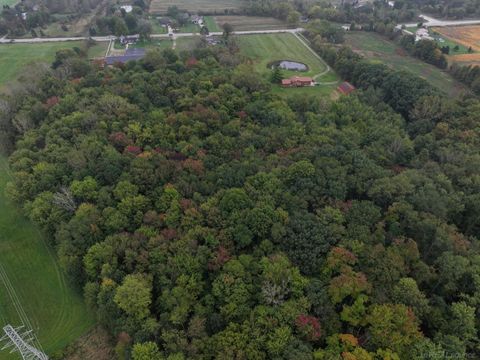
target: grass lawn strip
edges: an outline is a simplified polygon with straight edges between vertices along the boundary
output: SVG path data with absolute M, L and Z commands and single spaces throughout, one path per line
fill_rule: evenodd
M 218 32 L 222 31 L 222 30 L 218 24 L 213 16 L 205 16 L 204 19 L 204 23 L 207 28 L 208 28 L 209 32 Z
M 423 78 L 435 87 L 446 92 L 451 96 L 455 96 L 466 89 L 465 87 L 456 81 L 446 72 L 432 65 L 426 63 L 409 55 L 403 48 L 375 33 L 371 32 L 366 32 L 357 31 L 347 33 L 346 38 L 346 44 L 351 46 L 354 50 L 360 53 L 373 63 L 383 63 L 397 70 L 405 70 Z
M 66 48 L 81 47 L 84 43 L 80 41 L 71 41 L 67 42 L 63 42 L 31 44 L 0 44 L 0 88 L 5 82 L 16 79 L 31 63 L 45 63 L 50 64 L 53 60 L 57 51 Z M 108 43 L 104 42 L 96 45 L 89 50 L 89 55 L 93 57 L 104 56 Z
M 239 10 L 244 4 L 244 0 L 152 0 L 150 4 L 150 13 L 157 14 L 165 14 L 170 6 L 177 6 L 179 10 L 184 10 L 190 12 L 198 12 L 202 11 L 206 13 L 222 13 L 226 10 Z
M 4 194 L 6 182 L 11 180 L 7 162 L 4 157 L 0 157 L 0 310 L 2 325 L 10 324 L 14 326 L 24 325 L 33 328 L 38 341 L 49 355 L 61 349 L 89 330 L 93 325 L 93 319 L 86 309 L 81 296 L 68 285 L 64 276 L 60 270 L 53 252 L 46 244 L 40 233 L 29 221 L 19 214 L 15 206 L 9 203 Z M 0 356 L 1 360 L 11 360 L 18 359 L 18 355 L 1 352 Z

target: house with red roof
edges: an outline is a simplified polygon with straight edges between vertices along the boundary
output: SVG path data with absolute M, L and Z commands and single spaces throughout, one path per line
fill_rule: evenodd
M 296 87 L 313 86 L 315 83 L 313 79 L 309 77 L 304 77 L 294 76 L 288 79 L 283 79 L 281 85 L 284 87 Z

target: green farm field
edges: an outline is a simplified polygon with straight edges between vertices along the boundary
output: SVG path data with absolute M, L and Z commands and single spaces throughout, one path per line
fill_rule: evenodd
M 51 43 L 31 44 L 4 44 L 0 45 L 0 70 L 0 87 L 7 82 L 13 80 L 21 75 L 22 71 L 30 64 L 35 63 L 45 63 L 49 64 L 53 61 L 56 51 L 67 48 L 72 48 L 76 46 L 81 47 L 84 43 L 77 41 L 70 42 Z M 89 57 L 96 57 L 104 55 L 107 48 L 107 43 L 100 43 L 89 49 Z
M 7 324 L 14 326 L 25 325 L 32 327 L 46 353 L 50 355 L 63 348 L 88 331 L 94 324 L 93 318 L 84 305 L 81 295 L 74 291 L 67 282 L 57 263 L 54 253 L 46 244 L 40 233 L 27 219 L 20 215 L 16 207 L 8 202 L 5 196 L 5 187 L 10 178 L 7 161 L 4 157 L 0 156 L 0 322 L 2 327 Z M 19 355 L 0 351 L 0 360 L 16 360 L 20 359 Z
M 201 40 L 200 37 L 196 36 L 198 37 L 180 37 L 176 39 L 176 51 L 180 52 L 183 51 L 190 51 L 196 48 L 199 44 Z
M 225 16 L 215 16 L 215 20 L 220 26 L 227 22 L 232 25 L 235 31 L 261 30 L 280 29 L 289 28 L 288 24 L 280 20 L 270 17 L 244 16 L 231 16 L 233 15 Z
M 255 69 L 267 79 L 269 78 L 271 71 L 267 65 L 272 62 L 279 60 L 286 60 L 297 61 L 306 64 L 309 69 L 305 72 L 287 71 L 283 69 L 282 73 L 284 77 L 289 77 L 294 75 L 315 77 L 317 82 L 322 82 L 328 84 L 313 87 L 295 88 L 283 88 L 274 84 L 273 92 L 280 94 L 320 94 L 324 95 L 331 94 L 336 87 L 339 79 L 335 73 L 327 70 L 326 64 L 313 54 L 295 35 L 288 33 L 280 33 L 278 34 L 245 35 L 237 36 L 237 38 L 242 54 L 251 60 Z
M 192 12 L 217 13 L 222 14 L 226 10 L 238 10 L 243 6 L 244 2 L 243 0 L 152 0 L 150 4 L 150 13 L 159 14 L 165 14 L 170 6 L 177 6 L 181 10 Z
M 285 75 L 295 74 L 303 76 L 313 76 L 322 72 L 326 69 L 326 66 L 304 45 L 292 34 L 288 33 L 280 33 L 276 34 L 264 34 L 246 35 L 236 36 L 242 53 L 253 61 L 255 68 L 259 73 L 266 74 L 270 74 L 271 70 L 267 66 L 269 63 L 280 60 L 286 60 L 297 61 L 306 64 L 309 69 L 305 72 L 284 71 Z
M 210 32 L 219 32 L 223 30 L 221 28 L 213 16 L 205 16 L 204 18 L 204 22 L 205 26 L 209 29 Z
M 408 55 L 405 50 L 388 40 L 375 33 L 369 32 L 348 32 L 345 37 L 347 44 L 372 62 L 383 63 L 396 69 L 408 71 L 423 78 L 431 84 L 441 90 L 446 92 L 451 96 L 457 95 L 465 89 L 465 87 L 453 79 L 449 74 L 434 66 Z
M 187 22 L 186 24 L 181 27 L 180 26 L 179 32 L 182 33 L 199 33 L 200 31 L 200 27 L 197 25 L 190 22 Z
M 19 0 L 0 0 L 0 7 L 3 7 L 5 5 L 12 6 L 19 2 Z

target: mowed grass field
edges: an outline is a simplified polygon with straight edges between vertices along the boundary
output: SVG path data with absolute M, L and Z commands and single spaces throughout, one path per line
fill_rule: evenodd
M 5 185 L 10 179 L 10 175 L 5 157 L 0 156 L 0 327 L 9 324 L 14 326 L 27 325 L 32 327 L 40 343 L 47 354 L 52 354 L 75 340 L 90 329 L 94 323 L 93 317 L 86 309 L 81 296 L 71 288 L 60 270 L 52 250 L 48 247 L 38 230 L 18 212 L 16 207 L 8 202 L 5 196 Z M 0 351 L 0 360 L 16 360 L 20 359 L 19 355 Z
M 409 55 L 400 47 L 377 34 L 372 32 L 350 32 L 345 35 L 346 43 L 355 50 L 373 62 L 383 63 L 395 69 L 408 71 L 423 78 L 433 85 L 451 96 L 454 96 L 467 89 L 456 81 L 446 72 L 432 65 L 426 63 Z
M 181 10 L 192 12 L 217 13 L 224 13 L 225 10 L 239 10 L 243 5 L 245 0 L 152 0 L 150 4 L 150 13 L 157 14 L 165 14 L 170 6 L 177 6 Z
M 22 74 L 27 69 L 29 64 L 40 63 L 45 63 L 50 64 L 54 59 L 56 51 L 67 48 L 72 48 L 76 46 L 80 47 L 84 44 L 79 41 L 72 41 L 68 42 L 31 44 L 0 44 L 0 88 L 5 82 L 13 80 Z M 95 57 L 104 55 L 108 44 L 106 43 L 100 43 L 89 49 L 89 56 Z
M 217 22 L 213 16 L 205 16 L 204 18 L 204 22 L 205 26 L 209 29 L 210 32 L 218 32 L 222 31 L 222 30 Z
M 241 35 L 236 37 L 240 47 L 241 53 L 251 59 L 255 68 L 259 73 L 266 74 L 270 74 L 272 70 L 266 66 L 272 62 L 280 60 L 288 60 L 300 62 L 306 64 L 309 68 L 307 72 L 284 71 L 285 75 L 294 74 L 302 76 L 313 76 L 320 73 L 326 69 L 325 65 L 303 44 L 292 34 L 288 33 L 277 33 L 275 34 L 267 34 Z
M 20 1 L 18 0 L 0 0 L 0 7 L 4 7 L 2 6 L 6 5 L 12 6 L 18 3 Z
M 288 28 L 288 25 L 280 20 L 270 17 L 241 16 L 215 16 L 215 21 L 221 26 L 225 23 L 232 25 L 235 31 L 262 30 L 277 29 Z
M 312 87 L 296 88 L 283 88 L 278 85 L 273 85 L 273 92 L 286 95 L 297 94 L 330 95 L 337 86 L 338 77 L 333 71 L 326 72 L 327 68 L 325 64 L 308 49 L 295 35 L 288 33 L 278 33 L 276 34 L 265 34 L 245 35 L 237 36 L 236 38 L 239 44 L 241 53 L 245 56 L 250 59 L 256 71 L 260 73 L 264 78 L 268 80 L 272 71 L 267 65 L 272 62 L 280 60 L 288 60 L 300 62 L 306 64 L 310 70 L 305 72 L 287 71 L 282 69 L 282 74 L 286 78 L 296 75 L 301 76 L 308 76 L 313 77 L 324 72 L 326 73 L 316 79 L 320 82 L 327 82 L 331 84 Z

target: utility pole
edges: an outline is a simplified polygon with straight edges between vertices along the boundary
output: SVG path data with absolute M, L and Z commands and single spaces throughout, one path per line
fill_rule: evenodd
M 32 330 L 27 331 L 21 334 L 19 332 L 21 328 L 14 329 L 11 325 L 6 325 L 3 329 L 5 334 L 0 340 L 0 342 L 6 342 L 4 346 L 0 350 L 5 350 L 10 349 L 10 353 L 17 352 L 21 354 L 23 360 L 48 360 L 48 356 L 41 351 L 32 346 L 33 338 Z

